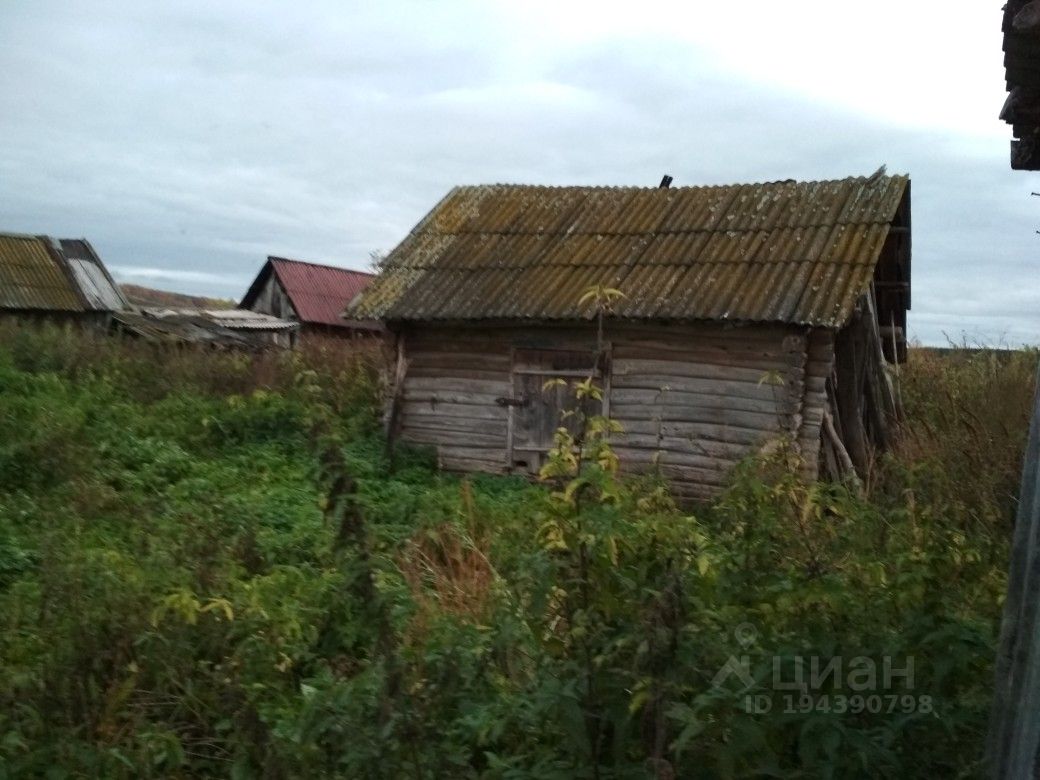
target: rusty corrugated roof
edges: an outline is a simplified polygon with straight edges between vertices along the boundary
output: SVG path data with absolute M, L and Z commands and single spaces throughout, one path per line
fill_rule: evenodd
M 5 233 L 0 233 L 0 309 L 82 312 L 88 310 L 63 262 L 59 249 L 43 237 Z
M 277 257 L 270 257 L 239 304 L 244 310 L 252 307 L 269 275 L 274 273 L 290 301 L 300 322 L 346 328 L 377 328 L 377 323 L 345 322 L 342 316 L 343 308 L 372 281 L 373 274 L 355 270 Z
M 896 212 L 909 187 L 909 177 L 881 175 L 811 183 L 782 182 L 714 187 L 662 188 L 551 187 L 518 185 L 469 186 L 454 188 L 387 258 L 384 271 L 346 310 L 349 317 L 389 320 L 571 319 L 592 317 L 591 304 L 577 304 L 585 290 L 598 283 L 619 289 L 627 296 L 615 308 L 616 315 L 625 318 L 767 321 L 838 327 L 846 321 L 858 296 L 867 288 Z

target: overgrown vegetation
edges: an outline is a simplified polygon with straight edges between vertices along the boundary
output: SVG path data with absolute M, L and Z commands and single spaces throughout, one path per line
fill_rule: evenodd
M 424 452 L 399 452 L 391 473 L 379 434 L 377 356 L 329 346 L 294 355 L 176 354 L 54 330 L 3 329 L 0 342 L 0 777 L 500 777 L 504 778 L 951 777 L 977 775 L 992 683 L 991 667 L 1036 356 L 1032 353 L 943 355 L 915 349 L 900 382 L 909 418 L 899 450 L 881 459 L 864 498 L 837 485 L 799 485 L 782 452 L 744 465 L 715 505 L 681 512 L 656 479 L 622 480 L 609 445 L 610 420 L 590 417 L 577 438 L 562 433 L 540 486 L 515 478 L 439 476 Z M 791 691 L 800 658 L 808 692 Z

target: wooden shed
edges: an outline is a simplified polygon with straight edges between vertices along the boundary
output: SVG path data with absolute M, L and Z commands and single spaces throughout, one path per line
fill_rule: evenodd
M 132 308 L 87 239 L 57 239 L 47 236 L 0 232 L 0 316 L 11 317 L 23 321 L 45 321 L 104 327 L 112 313 L 126 311 Z
M 455 187 L 388 256 L 384 272 L 347 308 L 347 316 L 383 320 L 396 339 L 397 365 L 388 418 L 401 440 L 435 447 L 443 469 L 536 474 L 570 396 L 558 389 L 543 391 L 547 378 L 597 375 L 604 389 L 603 410 L 625 427 L 615 444 L 624 471 L 633 473 L 659 466 L 681 498 L 706 498 L 719 491 L 735 463 L 777 439 L 786 439 L 802 454 L 808 478 L 865 468 L 876 448 L 883 447 L 896 405 L 886 363 L 904 360 L 906 312 L 910 305 L 910 182 L 907 176 L 886 176 L 883 170 L 871 177 L 809 183 L 783 182 L 713 187 L 653 188 L 552 187 L 504 185 Z M 597 285 L 621 290 L 599 350 L 593 304 L 580 302 L 584 292 Z
M 382 335 L 382 329 L 379 323 L 368 320 L 345 321 L 341 316 L 345 305 L 366 287 L 373 278 L 373 274 L 344 268 L 277 257 L 269 257 L 239 304 L 239 309 L 245 309 L 298 323 L 301 337 L 314 335 L 352 338 L 362 336 Z

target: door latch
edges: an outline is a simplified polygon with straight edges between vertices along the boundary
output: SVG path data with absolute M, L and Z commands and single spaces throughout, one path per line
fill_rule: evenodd
M 525 407 L 529 405 L 530 400 L 525 393 L 519 398 L 500 397 L 494 400 L 496 404 L 503 407 Z

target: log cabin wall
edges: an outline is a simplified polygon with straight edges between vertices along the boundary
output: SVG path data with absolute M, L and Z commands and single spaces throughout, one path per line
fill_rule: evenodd
M 833 402 L 829 410 L 833 417 L 836 430 L 857 473 L 863 478 L 868 474 L 876 453 L 889 448 L 893 426 L 902 415 L 897 389 L 885 355 L 874 293 L 872 289 L 858 300 L 849 321 L 836 335 L 834 348 L 835 362 Z M 889 351 L 897 356 L 899 350 Z
M 650 324 L 609 322 L 605 334 L 607 359 L 601 362 L 600 380 L 605 388 L 604 411 L 626 429 L 614 443 L 624 473 L 637 474 L 658 466 L 682 499 L 704 499 L 719 492 L 734 464 L 771 442 L 787 437 L 805 457 L 806 477 L 815 478 L 819 467 L 821 426 L 828 403 L 827 380 L 833 369 L 834 339 L 831 330 L 784 325 L 740 326 L 717 324 Z M 536 473 L 541 463 L 541 453 L 523 448 L 534 434 L 525 430 L 534 403 L 553 411 L 553 403 L 530 396 L 558 367 L 565 377 L 588 373 L 596 347 L 596 331 L 589 323 L 572 326 L 451 326 L 427 324 L 400 329 L 400 385 L 391 419 L 401 440 L 436 447 L 441 468 L 457 472 Z M 549 360 L 541 372 L 533 362 Z M 545 357 L 559 354 L 563 362 Z M 589 356 L 583 365 L 579 355 Z

